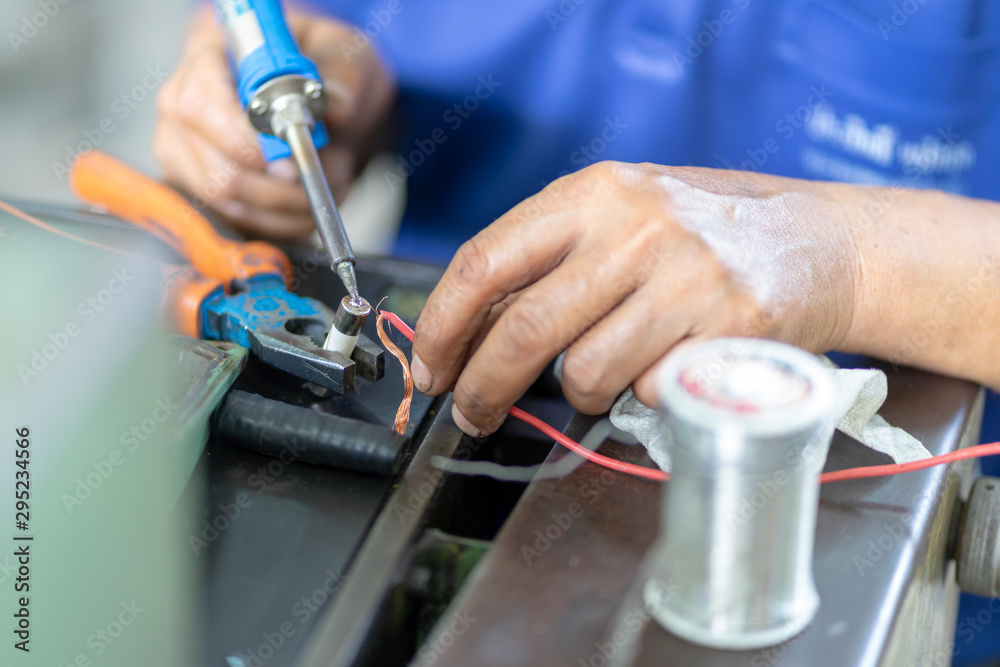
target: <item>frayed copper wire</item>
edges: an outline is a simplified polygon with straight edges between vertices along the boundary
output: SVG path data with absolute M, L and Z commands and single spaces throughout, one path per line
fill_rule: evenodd
M 403 374 L 404 392 L 403 398 L 398 408 L 393 426 L 394 431 L 400 434 L 405 435 L 409 420 L 414 385 L 408 361 L 405 355 L 392 341 L 387 330 L 383 326 L 386 320 L 385 313 L 379 308 L 385 297 L 376 305 L 376 327 L 379 339 L 388 351 L 400 362 Z

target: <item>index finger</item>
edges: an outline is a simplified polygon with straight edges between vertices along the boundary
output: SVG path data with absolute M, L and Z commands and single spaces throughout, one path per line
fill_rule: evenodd
M 473 435 L 490 433 L 499 427 L 511 405 L 529 388 L 550 361 L 629 297 L 637 284 L 630 276 L 650 241 L 641 234 L 608 252 L 605 243 L 591 241 L 580 246 L 557 268 L 519 295 L 518 299 L 499 317 L 481 345 L 465 366 L 454 390 L 453 418 L 463 431 Z M 612 341 L 605 353 L 620 360 L 635 351 L 618 348 Z M 662 255 L 662 247 L 654 252 Z
M 429 297 L 417 323 L 414 344 L 414 379 L 419 390 L 432 395 L 446 390 L 455 380 L 465 359 L 470 342 L 479 331 L 493 306 L 509 295 L 536 281 L 557 266 L 576 244 L 575 221 L 580 216 L 574 211 L 549 212 L 544 205 L 544 191 L 524 201 L 463 245 L 456 254 L 438 285 Z

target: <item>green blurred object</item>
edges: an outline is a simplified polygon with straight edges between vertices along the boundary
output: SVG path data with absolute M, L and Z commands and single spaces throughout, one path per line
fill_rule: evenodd
M 428 297 L 427 291 L 398 285 L 394 285 L 387 290 L 385 308 L 398 315 L 405 321 L 415 323 L 420 315 Z
M 246 350 L 235 346 L 218 347 L 161 332 L 158 321 L 161 276 L 157 263 L 80 244 L 38 228 L 6 213 L 0 213 L 0 474 L 0 542 L 0 614 L 4 618 L 0 665 L 42 665 L 173 666 L 193 663 L 198 618 L 191 556 L 183 526 L 191 511 L 179 498 L 207 439 L 207 418 L 246 362 Z M 74 220 L 74 212 L 44 216 L 45 221 L 69 232 L 144 255 L 162 255 L 161 248 L 109 221 L 102 226 Z M 30 521 L 27 531 L 15 529 L 15 429 L 30 431 Z M 29 653 L 14 648 L 14 615 L 20 596 L 29 597 Z M 15 544 L 30 544 L 30 591 L 16 592 Z M 14 543 L 14 534 L 34 538 Z

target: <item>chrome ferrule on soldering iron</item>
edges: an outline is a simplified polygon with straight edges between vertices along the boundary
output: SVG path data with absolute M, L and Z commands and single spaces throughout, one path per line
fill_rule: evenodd
M 287 26 L 278 0 L 212 0 L 216 13 L 226 32 L 239 97 L 254 127 L 260 132 L 259 139 L 263 155 L 268 162 L 291 156 L 296 163 L 314 215 L 321 240 L 330 260 L 331 268 L 339 275 L 354 302 L 360 302 L 354 266 L 355 258 L 316 150 L 330 142 L 321 119 L 327 103 L 323 85 L 316 66 L 299 51 Z

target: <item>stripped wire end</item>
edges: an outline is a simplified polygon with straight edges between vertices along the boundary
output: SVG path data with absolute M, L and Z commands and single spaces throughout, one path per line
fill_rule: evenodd
M 376 307 L 377 318 L 376 323 L 376 329 L 380 340 L 384 347 L 400 362 L 403 374 L 404 390 L 403 398 L 398 408 L 393 426 L 394 431 L 404 436 L 409 422 L 414 385 L 408 361 L 404 353 L 392 342 L 388 330 L 383 325 L 386 319 L 398 325 L 397 320 L 401 321 L 396 315 L 380 309 L 383 298 Z

